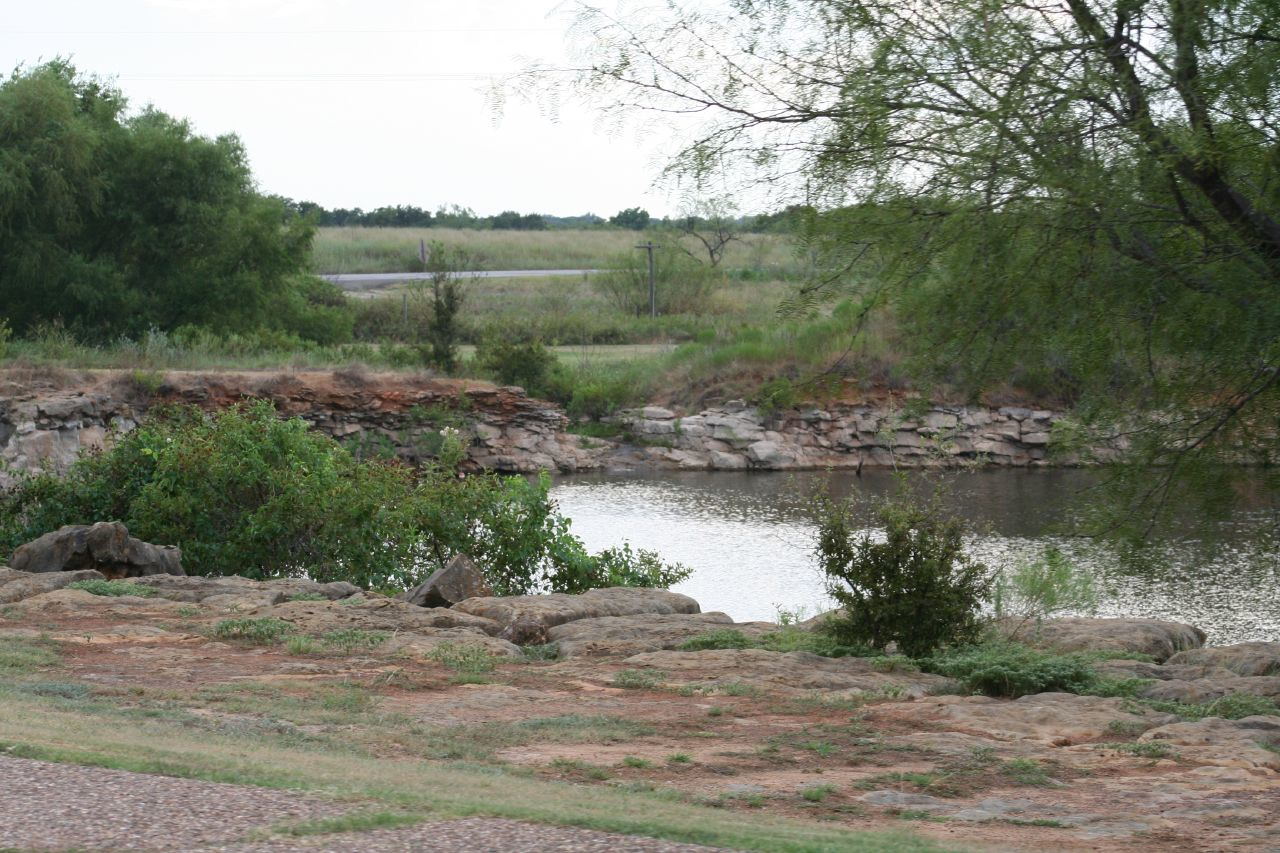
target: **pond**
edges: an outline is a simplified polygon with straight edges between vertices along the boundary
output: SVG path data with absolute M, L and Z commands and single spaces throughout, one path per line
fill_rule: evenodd
M 572 529 L 593 551 L 627 541 L 695 569 L 691 577 L 674 589 L 698 599 L 704 611 L 723 611 L 738 621 L 777 620 L 780 609 L 812 615 L 832 607 L 813 553 L 813 524 L 805 510 L 803 496 L 824 478 L 836 496 L 856 492 L 878 496 L 895 488 L 892 473 L 874 470 L 856 478 L 852 473 L 664 473 L 631 475 L 581 475 L 558 480 L 551 495 L 573 524 Z M 973 524 L 969 552 L 993 567 L 1036 556 L 1052 544 L 1095 575 L 1101 593 L 1097 615 L 1150 617 L 1192 623 L 1207 631 L 1213 644 L 1280 639 L 1280 556 L 1261 532 L 1270 529 L 1271 516 L 1262 507 L 1243 505 L 1202 539 L 1160 539 L 1151 543 L 1140 561 L 1122 559 L 1116 549 L 1104 543 L 1064 536 L 1058 531 L 1073 501 L 1094 481 L 1092 472 L 1076 470 L 1014 470 L 1002 469 L 945 475 L 946 506 Z

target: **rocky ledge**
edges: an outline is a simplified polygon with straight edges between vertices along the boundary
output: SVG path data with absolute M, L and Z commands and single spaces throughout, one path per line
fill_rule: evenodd
M 367 716 L 380 727 L 410 725 L 415 748 L 448 757 L 456 738 L 486 737 L 488 761 L 583 784 L 663 785 L 675 795 L 856 827 L 898 826 L 908 817 L 922 833 L 980 848 L 1094 850 L 1272 849 L 1280 827 L 1280 715 L 1214 713 L 1232 697 L 1280 700 L 1280 642 L 1204 647 L 1204 635 L 1192 626 L 1148 620 L 1060 620 L 1047 622 L 1026 638 L 1045 647 L 1108 652 L 1096 666 L 1108 677 L 1130 684 L 1133 699 L 1048 692 L 1009 700 L 962 694 L 956 683 L 894 658 L 829 658 L 803 651 L 778 651 L 777 638 L 810 632 L 815 624 L 736 623 L 723 613 L 703 613 L 694 599 L 664 590 L 600 589 L 582 595 L 474 596 L 447 606 L 427 607 L 358 590 L 349 584 L 154 575 L 71 589 L 73 581 L 106 580 L 92 569 L 35 573 L 0 568 L 0 643 L 54 643 L 63 659 L 55 681 L 22 682 L 16 689 L 82 691 L 141 702 L 153 693 L 170 706 L 181 690 L 186 724 L 298 735 L 303 726 L 222 708 L 227 692 L 272 697 L 279 716 L 284 698 L 359 687 L 368 702 L 394 713 Z M 306 736 L 356 737 L 364 716 L 305 727 Z M 729 630 L 742 648 L 688 641 Z M 1168 700 L 1197 704 L 1190 715 Z

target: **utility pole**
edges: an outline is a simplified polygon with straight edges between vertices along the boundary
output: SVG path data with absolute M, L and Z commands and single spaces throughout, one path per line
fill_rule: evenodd
M 656 318 L 657 314 L 656 303 L 656 280 L 654 251 L 657 247 L 651 240 L 643 244 L 636 246 L 637 249 L 647 250 L 649 292 L 650 314 L 651 318 Z

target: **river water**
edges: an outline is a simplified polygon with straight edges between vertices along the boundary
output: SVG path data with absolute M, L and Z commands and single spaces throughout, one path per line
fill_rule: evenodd
M 628 542 L 694 569 L 692 576 L 674 589 L 698 599 L 704 611 L 722 610 L 738 621 L 776 620 L 780 609 L 812 615 L 831 607 L 813 552 L 813 527 L 803 500 L 820 478 L 828 481 L 832 494 L 882 495 L 895 488 L 892 474 L 873 470 L 859 479 L 850 473 L 664 473 L 620 476 L 582 475 L 558 480 L 551 494 L 577 535 L 593 550 Z M 1097 615 L 1150 617 L 1193 623 L 1205 630 L 1214 644 L 1280 639 L 1280 556 L 1262 531 L 1270 529 L 1271 515 L 1261 507 L 1244 505 L 1200 538 L 1158 539 L 1136 560 L 1123 558 L 1111 545 L 1061 535 L 1066 515 L 1096 475 L 1080 470 L 988 470 L 945 476 L 945 505 L 970 523 L 976 532 L 969 542 L 969 552 L 990 566 L 1011 565 L 1054 545 L 1095 576 L 1100 595 Z

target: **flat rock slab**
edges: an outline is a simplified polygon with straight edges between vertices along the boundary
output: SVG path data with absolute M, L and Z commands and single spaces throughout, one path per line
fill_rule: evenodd
M 344 582 L 320 583 L 303 579 L 286 579 L 261 581 L 235 576 L 183 576 L 158 575 L 133 579 L 129 582 L 152 588 L 157 596 L 171 600 L 194 603 L 218 596 L 252 596 L 282 601 L 294 598 L 322 598 L 328 600 L 344 599 L 362 592 L 357 586 Z
M 9 568 L 0 568 L 0 604 L 10 604 L 62 589 L 74 582 L 85 580 L 105 580 L 105 576 L 95 570 L 84 570 L 60 572 L 30 573 Z
M 561 594 L 474 598 L 465 600 L 454 606 L 453 610 L 492 620 L 503 626 L 499 636 L 520 645 L 546 643 L 548 629 L 573 621 L 610 616 L 625 616 L 641 614 L 695 614 L 701 612 L 698 603 L 692 598 L 666 590 L 617 587 L 591 590 L 579 595 Z
M 1280 675 L 1280 642 L 1250 642 L 1233 645 L 1209 648 L 1199 648 L 1178 653 L 1169 659 L 1169 664 L 1195 665 L 1225 668 L 1240 676 L 1265 676 Z
M 304 633 L 322 634 L 338 630 L 353 629 L 392 632 L 419 632 L 437 629 L 471 629 L 477 634 L 494 635 L 501 629 L 497 622 L 448 608 L 424 608 L 394 599 L 354 597 L 340 602 L 328 601 L 293 601 L 257 609 L 253 615 L 260 617 L 274 617 L 290 623 Z
M 1280 752 L 1271 751 L 1280 746 L 1280 716 L 1252 716 L 1237 720 L 1228 720 L 1216 717 L 1209 717 L 1198 721 L 1174 723 L 1146 731 L 1139 740 L 1160 743 L 1178 747 L 1179 751 L 1207 764 L 1248 769 L 1261 768 L 1280 772 Z
M 1150 728 L 1174 722 L 1176 718 L 1167 714 L 1138 715 L 1126 710 L 1129 706 L 1124 700 L 1062 693 L 1043 693 L 1023 697 L 1012 701 L 995 699 L 983 696 L 939 696 L 901 708 L 899 713 L 949 729 L 1002 741 L 1027 740 L 1050 746 L 1062 746 L 1103 738 L 1112 729 L 1113 721 L 1136 727 Z
M 552 627 L 546 631 L 547 641 L 557 643 L 560 658 L 615 655 L 624 656 L 675 648 L 692 638 L 716 629 L 737 628 L 730 616 L 717 612 L 694 614 L 644 614 L 632 616 L 612 616 L 579 620 Z
M 903 697 L 921 697 L 948 684 L 948 680 L 940 676 L 917 672 L 881 672 L 866 658 L 828 658 L 805 652 L 778 652 L 761 649 L 718 649 L 698 651 L 662 651 L 637 655 L 624 660 L 628 667 L 656 669 L 666 673 L 672 682 L 701 683 L 709 686 L 733 682 L 784 692 L 796 692 L 816 690 L 850 693 L 878 693 Z
M 1016 633 L 1016 638 L 1031 645 L 1067 652 L 1076 651 L 1115 651 L 1139 653 L 1163 661 L 1184 650 L 1201 648 L 1207 636 L 1200 629 L 1188 624 L 1146 619 L 1119 619 L 1063 618 L 1047 620 L 1034 626 L 1023 626 Z

